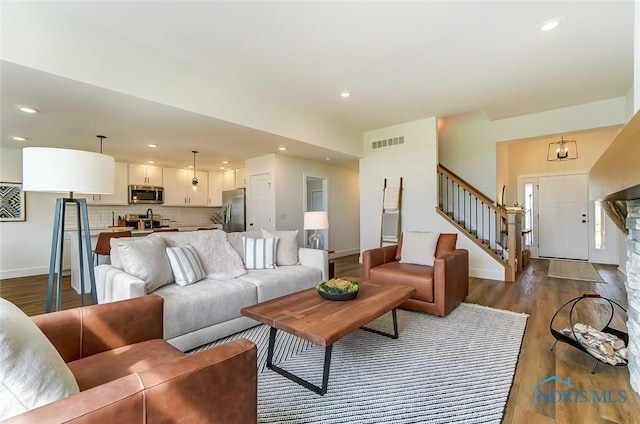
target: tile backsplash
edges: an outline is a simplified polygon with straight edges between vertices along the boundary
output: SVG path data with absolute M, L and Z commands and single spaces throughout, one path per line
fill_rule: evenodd
M 170 226 L 189 226 L 210 225 L 215 223 L 211 221 L 211 217 L 217 222 L 222 212 L 222 208 L 198 207 L 166 207 L 161 205 L 137 205 L 115 206 L 107 206 L 87 205 L 90 229 L 105 228 L 114 225 L 118 225 L 118 216 L 123 217 L 127 214 L 145 214 L 147 210 L 150 206 L 154 214 L 160 214 L 163 219 L 170 219 Z M 65 229 L 70 230 L 76 229 L 76 210 L 71 204 L 67 210 L 65 221 Z

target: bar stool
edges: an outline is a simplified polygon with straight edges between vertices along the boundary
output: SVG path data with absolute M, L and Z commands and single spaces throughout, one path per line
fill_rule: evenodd
M 177 232 L 180 230 L 177 228 L 156 228 L 151 231 L 153 232 Z
M 103 232 L 99 233 L 94 250 L 94 266 L 98 266 L 98 256 L 101 255 L 106 256 L 110 256 L 110 238 L 132 237 L 132 233 L 129 229 L 125 231 L 109 232 Z

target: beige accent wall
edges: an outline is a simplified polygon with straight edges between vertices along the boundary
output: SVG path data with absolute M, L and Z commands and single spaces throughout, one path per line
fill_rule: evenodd
M 590 200 L 596 200 L 606 198 L 610 200 L 621 200 L 636 199 L 640 197 L 640 168 L 638 164 L 640 160 L 640 152 L 638 148 L 640 139 L 640 112 L 638 112 L 623 129 L 616 139 L 590 170 L 589 176 L 590 184 Z
M 538 175 L 555 175 L 587 173 L 609 146 L 620 131 L 623 126 L 614 126 L 608 128 L 586 132 L 564 134 L 551 137 L 538 138 L 529 140 L 497 143 L 498 181 L 502 180 L 507 182 L 507 204 L 512 205 L 517 199 L 517 176 Z M 576 140 L 578 149 L 578 159 L 565 161 L 547 161 L 549 143 L 559 141 L 562 135 L 565 139 Z

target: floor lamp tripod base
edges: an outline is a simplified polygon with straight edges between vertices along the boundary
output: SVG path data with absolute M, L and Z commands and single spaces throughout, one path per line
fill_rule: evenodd
M 62 277 L 63 263 L 64 239 L 65 213 L 67 204 L 74 204 L 76 208 L 79 263 L 79 267 L 81 279 L 81 303 L 83 307 L 85 302 L 84 283 L 84 257 L 91 258 L 91 241 L 86 200 L 82 198 L 78 199 L 72 198 L 60 198 L 56 199 L 56 208 L 55 212 L 48 282 L 46 305 L 46 313 L 51 312 L 54 286 L 54 276 L 56 276 L 56 310 L 61 310 Z M 96 293 L 95 276 L 92 264 L 87 263 L 89 274 L 91 288 L 92 302 L 97 304 Z M 84 247 L 86 256 L 82 253 Z

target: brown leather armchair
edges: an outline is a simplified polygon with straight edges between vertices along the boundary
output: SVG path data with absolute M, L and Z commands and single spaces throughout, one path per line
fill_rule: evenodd
M 463 249 L 456 249 L 457 234 L 451 234 L 441 233 L 438 239 L 433 266 L 420 265 L 407 263 L 400 263 L 402 246 L 402 236 L 398 244 L 369 250 L 363 252 L 362 279 L 409 286 L 416 288 L 416 294 L 399 306 L 400 308 L 423 312 L 444 317 L 459 305 L 468 296 L 468 251 Z
M 5 423 L 93 423 L 97 422 L 136 423 L 181 422 L 190 423 L 257 423 L 257 357 L 255 344 L 242 338 L 192 355 L 186 355 L 163 340 L 163 298 L 152 295 L 122 301 L 67 310 L 31 317 L 56 348 L 73 373 L 80 388 L 79 393 L 8 419 Z

